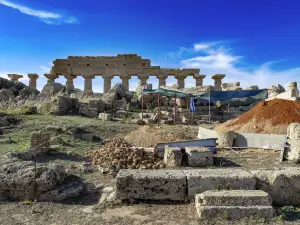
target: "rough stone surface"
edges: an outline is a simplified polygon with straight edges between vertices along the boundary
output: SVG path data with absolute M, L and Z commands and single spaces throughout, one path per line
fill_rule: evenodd
M 187 177 L 188 197 L 193 199 L 196 194 L 209 190 L 226 190 L 231 189 L 236 190 L 240 189 L 255 190 L 256 180 L 254 176 L 245 170 L 239 169 L 233 168 L 235 169 L 205 169 L 183 170 Z
M 94 118 L 96 118 L 98 114 L 98 112 L 97 108 L 89 108 L 88 105 L 84 104 L 81 104 L 79 110 L 79 114 L 89 117 Z
M 284 156 L 285 158 L 289 160 L 293 160 L 295 163 L 299 163 L 300 161 L 300 124 L 298 123 L 292 123 L 288 126 L 287 131 L 287 135 L 288 139 L 287 141 L 289 145 L 289 148 L 286 148 L 286 150 Z
M 35 168 L 33 162 L 13 162 L 15 163 L 4 164 L 0 169 L 0 198 L 4 199 L 13 200 L 27 200 L 32 199 L 41 195 L 41 194 L 51 190 L 55 188 L 55 186 L 63 182 L 68 175 L 65 171 L 64 167 L 60 166 L 56 166 L 48 168 L 41 165 L 37 165 L 37 169 L 36 180 L 35 177 Z
M 104 113 L 99 113 L 99 119 L 106 121 L 111 121 L 112 119 L 112 114 Z
M 270 98 L 274 97 L 279 94 L 285 92 L 285 90 L 282 86 L 278 84 L 277 86 L 273 85 L 271 85 L 268 89 L 268 98 Z
M 257 188 L 266 192 L 270 194 L 272 198 L 274 204 L 279 205 L 300 205 L 300 168 L 296 167 L 288 167 L 283 169 L 271 170 L 259 170 L 251 171 L 252 174 L 256 176 L 257 182 Z
M 176 147 L 165 147 L 164 156 L 164 163 L 165 163 L 167 167 L 177 167 L 181 166 L 182 162 L 182 156 L 183 156 L 180 148 Z
M 41 92 L 42 95 L 51 96 L 53 96 L 59 93 L 60 92 L 64 92 L 66 91 L 66 87 L 63 85 L 59 83 L 50 83 L 46 84 L 43 88 Z
M 217 218 L 232 219 L 240 219 L 249 217 L 262 218 L 269 219 L 273 217 L 274 215 L 274 210 L 272 206 L 247 206 L 249 207 L 241 206 L 203 206 L 201 207 L 197 207 L 198 216 L 202 219 L 206 219 L 205 218 L 209 219 L 219 217 Z
M 0 91 L 0 101 L 7 101 L 11 98 L 15 97 L 15 96 L 12 90 L 8 89 L 3 89 L 1 90 Z
M 23 88 L 23 89 L 19 91 L 19 96 L 24 97 L 22 98 L 29 97 L 31 95 L 35 95 L 39 94 L 39 91 L 31 87 L 27 87 Z
M 219 147 L 231 147 L 233 146 L 233 142 L 235 135 L 234 131 L 229 131 L 227 132 L 217 132 L 218 143 Z
M 188 166 L 195 167 L 199 167 L 212 166 L 213 164 L 213 152 L 209 149 L 205 147 L 186 147 L 185 150 L 187 157 L 188 162 Z
M 271 206 L 272 204 L 272 200 L 269 194 L 263 191 L 259 190 L 223 190 L 219 191 L 215 190 L 210 190 L 196 195 L 195 202 L 202 205 L 203 206 L 259 206 L 257 205 L 264 206 Z
M 118 174 L 116 180 L 116 197 L 119 199 L 137 199 L 160 200 L 171 200 L 184 201 L 186 198 L 186 177 L 183 171 L 177 170 L 121 170 Z
M 290 139 L 296 140 L 300 140 L 300 123 L 292 123 L 288 126 L 287 131 L 287 137 Z

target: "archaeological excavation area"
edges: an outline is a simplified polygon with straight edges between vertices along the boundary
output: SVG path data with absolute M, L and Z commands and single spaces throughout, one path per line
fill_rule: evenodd
M 41 90 L 36 89 L 40 75 L 33 73 L 28 74 L 29 84 L 20 82 L 26 75 L 9 73 L 7 78 L 0 78 L 0 224 L 265 224 L 300 224 L 300 100 L 297 82 L 292 81 L 285 87 L 279 84 L 268 87 L 253 86 L 245 88 L 239 82 L 225 83 L 230 74 L 211 74 L 215 85 L 205 85 L 205 75 L 200 74 L 200 69 L 161 68 L 151 65 L 151 61 L 134 54 L 92 57 L 71 56 L 66 59 L 55 59 L 51 71 L 45 75 L 47 82 Z M 102 76 L 104 80 L 103 93 L 98 93 L 93 86 L 94 76 Z M 84 91 L 75 87 L 73 80 L 80 76 L 84 77 Z M 139 83 L 135 90 L 129 90 L 129 81 L 134 76 L 138 77 Z M 191 75 L 196 83 L 188 88 L 184 80 Z M 155 87 L 147 80 L 154 75 L 159 81 L 159 86 Z M 111 78 L 118 75 L 122 82 L 111 86 Z M 166 81 L 168 76 L 175 76 L 177 83 L 168 85 Z M 66 77 L 66 84 L 56 83 L 58 76 Z

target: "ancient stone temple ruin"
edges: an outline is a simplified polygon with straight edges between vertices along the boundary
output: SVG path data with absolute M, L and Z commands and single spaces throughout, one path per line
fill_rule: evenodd
M 104 93 L 107 93 L 111 86 L 111 81 L 114 76 L 119 76 L 123 85 L 128 92 L 129 89 L 129 81 L 133 76 L 137 76 L 141 84 L 146 84 L 150 76 L 155 76 L 159 81 L 159 86 L 166 86 L 166 79 L 170 76 L 174 76 L 177 80 L 177 84 L 179 88 L 185 88 L 185 80 L 188 76 L 192 76 L 195 80 L 196 86 L 203 86 L 203 79 L 207 76 L 199 74 L 201 69 L 192 69 L 186 68 L 182 69 L 176 68 L 160 68 L 160 66 L 152 66 L 150 59 L 144 59 L 136 54 L 119 54 L 116 56 L 70 56 L 66 59 L 57 59 L 53 61 L 54 66 L 52 68 L 49 74 L 43 74 L 48 79 L 48 83 L 52 83 L 60 76 L 64 76 L 66 79 L 66 85 L 69 90 L 75 89 L 73 80 L 79 76 L 84 77 L 84 91 L 93 91 L 93 84 L 92 80 L 97 76 L 102 76 L 104 80 Z M 226 76 L 223 74 L 216 74 L 212 76 L 215 84 L 216 90 L 222 90 L 221 83 L 222 85 L 222 79 Z M 29 74 L 29 83 L 32 88 L 36 88 L 36 82 L 39 76 L 36 74 Z M 23 77 L 22 75 L 13 74 L 9 74 L 9 78 L 12 80 L 17 80 Z

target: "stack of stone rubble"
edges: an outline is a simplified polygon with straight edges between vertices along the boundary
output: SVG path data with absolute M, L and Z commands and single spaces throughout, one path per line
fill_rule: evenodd
M 156 169 L 164 167 L 164 163 L 158 157 L 154 155 L 154 153 L 147 152 L 142 148 L 133 147 L 128 143 L 122 139 L 113 139 L 109 141 L 103 146 L 99 149 L 91 150 L 88 154 L 88 158 L 92 160 L 92 165 L 100 165 L 100 166 L 117 170 L 122 169 Z
M 285 157 L 286 159 L 294 161 L 295 163 L 299 163 L 300 161 L 300 124 L 298 123 L 293 123 L 288 126 L 287 133 L 289 148 L 285 153 Z

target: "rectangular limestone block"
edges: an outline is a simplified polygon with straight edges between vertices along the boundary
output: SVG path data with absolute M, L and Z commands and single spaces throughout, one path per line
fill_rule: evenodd
M 249 207 L 241 206 L 203 206 L 197 205 L 196 207 L 199 218 L 204 219 L 218 218 L 231 219 L 240 219 L 249 217 L 269 219 L 273 217 L 275 212 L 272 206 L 247 206 Z
M 112 114 L 103 113 L 99 113 L 99 119 L 106 121 L 108 121 L 112 120 Z
M 203 147 L 186 147 L 185 150 L 187 157 L 188 162 L 188 166 L 195 167 L 199 167 L 212 166 L 213 164 L 213 153 L 209 148 Z
M 134 199 L 157 200 L 165 200 L 184 201 L 186 198 L 186 177 L 182 170 L 137 170 L 129 169 L 127 170 L 120 170 L 116 178 L 116 194 L 117 198 L 122 199 Z
M 250 171 L 256 177 L 257 181 L 257 188 L 266 192 L 269 193 L 272 198 L 274 204 L 279 206 L 286 205 L 300 205 L 300 167 L 286 167 L 286 168 L 271 170 L 260 170 Z
M 201 205 L 202 206 L 271 206 L 272 204 L 272 200 L 269 194 L 263 191 L 259 190 L 223 190 L 219 191 L 215 190 L 210 190 L 196 195 L 195 201 L 196 205 L 197 203 Z
M 183 155 L 180 148 L 178 147 L 167 147 L 169 146 L 165 147 L 164 156 L 164 163 L 165 163 L 167 167 L 177 167 L 181 166 L 182 162 L 182 159 Z
M 256 180 L 254 176 L 248 172 L 244 170 L 235 168 L 231 168 L 229 169 L 204 169 L 184 170 L 185 175 L 186 173 L 187 178 L 188 198 L 193 199 L 196 194 L 209 190 L 226 190 L 230 189 L 237 190 L 241 189 L 254 190 L 256 184 Z

